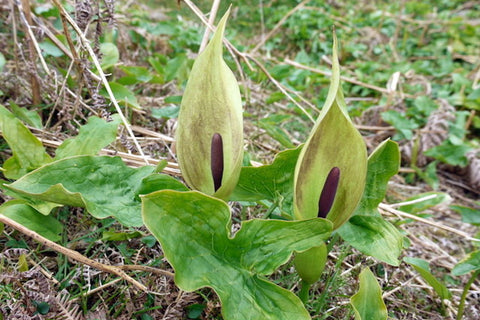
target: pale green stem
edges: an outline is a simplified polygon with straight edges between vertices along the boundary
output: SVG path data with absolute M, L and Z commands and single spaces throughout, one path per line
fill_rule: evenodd
M 459 308 L 458 306 L 457 318 L 455 319 L 459 320 L 462 318 L 464 311 L 465 303 L 468 292 L 471 286 L 476 279 L 480 274 L 480 270 L 478 270 L 473 273 L 471 278 L 469 280 L 465 285 L 460 301 Z

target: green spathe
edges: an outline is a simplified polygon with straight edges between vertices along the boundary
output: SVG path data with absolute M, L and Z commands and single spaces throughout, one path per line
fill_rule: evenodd
M 332 77 L 329 92 L 321 113 L 306 143 L 301 152 L 295 169 L 294 196 L 294 211 L 296 219 L 302 220 L 317 217 L 319 210 L 319 199 L 327 177 L 332 168 L 338 167 L 340 171 L 340 178 L 333 205 L 327 216 L 333 223 L 335 230 L 347 221 L 357 206 L 363 194 L 366 179 L 367 165 L 367 152 L 363 139 L 352 123 L 347 113 L 344 99 L 340 84 L 339 62 L 338 62 L 336 37 L 334 37 L 332 65 Z
M 256 219 L 243 222 L 240 230 L 232 237 L 230 232 L 231 226 L 231 216 L 228 206 L 225 202 L 196 191 L 184 192 L 164 190 L 142 196 L 142 214 L 145 225 L 160 242 L 166 258 L 175 270 L 175 282 L 182 290 L 191 291 L 204 287 L 214 288 L 222 303 L 222 312 L 224 319 L 233 320 L 257 319 L 262 320 L 269 319 L 302 320 L 311 318 L 301 302 L 293 293 L 274 284 L 264 277 L 272 273 L 281 265 L 288 261 L 293 251 L 302 252 L 321 243 L 331 234 L 331 223 L 324 219 L 313 219 L 301 221 L 262 220 Z
M 232 72 L 222 58 L 222 42 L 225 25 L 229 12 L 228 10 L 218 25 L 217 30 L 209 44 L 196 60 L 194 64 L 184 92 L 178 119 L 178 126 L 176 134 L 176 146 L 178 161 L 184 178 L 190 187 L 218 198 L 227 199 L 235 187 L 239 177 L 243 156 L 243 125 L 241 96 L 237 82 Z M 220 188 L 215 191 L 211 165 L 211 149 L 212 137 L 216 134 L 220 134 L 223 145 L 223 173 Z

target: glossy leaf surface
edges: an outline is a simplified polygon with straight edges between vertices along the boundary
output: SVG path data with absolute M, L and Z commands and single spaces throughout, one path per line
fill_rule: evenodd
M 63 225 L 53 217 L 43 215 L 33 208 L 17 200 L 12 200 L 0 206 L 0 213 L 13 220 L 21 224 L 31 230 L 52 241 L 61 241 L 61 234 L 63 230 Z
M 289 215 L 292 215 L 293 187 L 293 180 L 295 167 L 301 147 L 283 151 L 277 154 L 273 162 L 270 164 L 257 167 L 243 167 L 241 171 L 238 183 L 230 199 L 236 201 L 249 201 L 270 200 L 278 203 L 283 202 L 282 209 L 286 210 Z
M 342 238 L 351 245 L 363 253 L 394 266 L 398 266 L 401 262 L 397 259 L 403 248 L 403 236 L 396 227 L 381 217 L 377 216 L 373 216 L 355 215 L 342 227 L 338 231 Z
M 291 292 L 275 285 L 263 277 L 270 274 L 281 265 L 287 262 L 293 251 L 305 251 L 326 239 L 331 231 L 331 223 L 323 219 L 315 219 L 302 221 L 252 220 L 243 222 L 241 228 L 232 238 L 230 234 L 231 217 L 227 203 L 195 191 L 183 192 L 164 190 L 147 195 L 142 198 L 142 212 L 145 225 L 161 243 L 165 256 L 175 270 L 175 282 L 182 290 L 191 291 L 204 287 L 211 287 L 216 291 L 222 303 L 222 313 L 225 319 L 233 320 L 238 319 L 311 319 L 300 300 Z
M 15 182 L 6 186 L 15 196 L 27 200 L 31 199 L 79 207 L 84 207 L 96 218 L 104 218 L 113 216 L 126 226 L 141 226 L 142 222 L 140 210 L 140 200 L 135 197 L 143 179 L 153 172 L 154 167 L 143 167 L 136 169 L 126 166 L 119 157 L 111 157 L 79 156 L 56 161 L 42 167 L 24 176 Z

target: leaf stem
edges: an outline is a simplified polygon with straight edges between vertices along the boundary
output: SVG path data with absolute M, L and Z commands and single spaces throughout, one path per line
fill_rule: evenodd
M 466 298 L 469 290 L 471 286 L 476 279 L 480 274 L 480 269 L 474 272 L 468 282 L 465 284 L 460 301 L 457 314 L 457 320 L 461 320 L 462 316 L 463 316 Z
M 303 280 L 301 282 L 301 287 L 299 293 L 298 291 L 298 295 L 302 302 L 305 304 L 309 301 L 309 293 L 311 285 Z

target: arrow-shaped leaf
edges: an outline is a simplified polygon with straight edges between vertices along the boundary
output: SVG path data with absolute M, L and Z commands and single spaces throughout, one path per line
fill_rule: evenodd
M 27 200 L 36 200 L 37 202 L 28 203 L 37 209 L 38 200 L 86 208 L 93 216 L 100 219 L 112 216 L 116 218 L 123 224 L 129 226 L 142 226 L 142 221 L 140 211 L 140 200 L 136 196 L 144 178 L 154 171 L 155 167 L 143 167 L 136 169 L 126 166 L 119 157 L 78 156 L 53 162 L 29 173 L 10 185 L 4 185 L 11 192 L 13 196 Z
M 144 196 L 142 200 L 142 212 L 145 225 L 160 242 L 166 257 L 175 270 L 175 282 L 182 290 L 191 291 L 204 287 L 214 288 L 222 303 L 222 312 L 225 319 L 233 320 L 238 319 L 290 319 L 294 320 L 311 319 L 300 300 L 292 293 L 272 283 L 263 277 L 270 274 L 281 265 L 287 262 L 293 251 L 304 251 L 319 244 L 329 236 L 332 226 L 329 221 L 322 219 L 315 219 L 300 221 L 260 220 L 251 220 L 242 223 L 242 227 L 233 238 L 230 234 L 231 217 L 227 203 L 195 191 L 183 192 L 164 190 Z
M 293 180 L 295 167 L 301 147 L 296 148 L 283 151 L 277 154 L 272 164 L 265 165 L 258 167 L 243 167 L 241 170 L 239 181 L 230 199 L 236 201 L 249 201 L 270 200 L 276 202 L 280 202 L 278 198 L 282 198 L 283 202 L 282 209 L 292 216 L 293 188 Z

